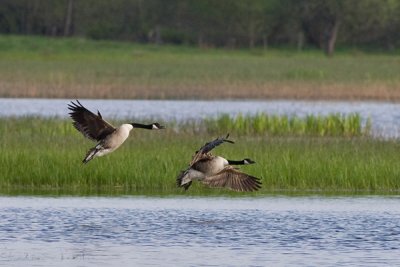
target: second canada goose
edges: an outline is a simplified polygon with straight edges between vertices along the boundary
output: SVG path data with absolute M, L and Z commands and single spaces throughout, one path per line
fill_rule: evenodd
M 188 168 L 180 173 L 177 178 L 177 185 L 187 190 L 191 185 L 193 180 L 198 180 L 211 187 L 223 187 L 238 191 L 255 191 L 262 187 L 259 178 L 243 173 L 231 165 L 243 165 L 256 163 L 252 160 L 247 158 L 242 160 L 228 160 L 222 157 L 211 155 L 210 151 L 217 146 L 225 142 L 234 143 L 233 141 L 226 139 L 230 136 L 228 135 L 224 138 L 219 138 L 207 143 L 196 152 Z
M 158 123 L 147 124 L 133 123 L 123 124 L 118 127 L 114 127 L 103 119 L 99 111 L 95 114 L 87 109 L 76 99 L 76 103 L 72 102 L 68 105 L 68 109 L 72 112 L 68 113 L 73 120 L 73 126 L 86 137 L 94 141 L 98 141 L 97 145 L 89 150 L 82 162 L 86 163 L 96 157 L 103 156 L 112 152 L 118 148 L 128 137 L 130 132 L 134 128 L 141 128 L 151 130 L 157 130 L 166 128 Z

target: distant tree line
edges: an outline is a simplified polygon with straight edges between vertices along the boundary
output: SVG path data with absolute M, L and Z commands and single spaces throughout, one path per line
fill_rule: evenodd
M 400 0 L 111 0 L 0 0 L 0 33 L 11 34 L 28 34 L 54 36 L 80 36 L 97 39 L 125 40 L 144 43 L 165 43 L 194 45 L 202 47 L 226 47 L 231 48 L 250 47 L 265 47 L 279 45 L 296 46 L 300 49 L 311 46 L 317 47 L 324 50 L 326 54 L 331 55 L 338 44 L 346 46 L 371 46 L 381 49 L 394 49 L 400 45 Z

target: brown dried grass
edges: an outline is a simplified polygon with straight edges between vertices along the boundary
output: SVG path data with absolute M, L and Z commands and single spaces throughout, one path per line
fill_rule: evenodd
M 308 51 L 300 52 L 282 49 L 272 49 L 264 51 L 246 51 L 208 50 L 185 47 L 149 46 L 136 44 L 75 39 L 59 39 L 0 35 L 0 46 L 7 49 L 0 50 L 0 97 L 79 98 L 154 99 L 240 99 L 244 98 L 259 99 L 312 99 L 400 101 L 400 80 L 399 76 L 400 58 L 398 54 L 363 54 L 346 51 L 337 54 L 331 58 L 326 58 L 318 51 Z
M 0 96 L 5 97 L 50 98 L 95 98 L 118 99 L 241 99 L 245 98 L 250 99 L 293 99 L 316 100 L 366 100 L 389 101 L 400 101 L 400 84 L 379 82 L 357 84 L 345 83 L 288 82 L 255 83 L 239 82 L 226 83 L 210 82 L 201 84 L 179 83 L 175 85 L 139 84 L 133 84 L 91 83 L 87 84 L 73 83 L 36 83 L 20 81 L 10 82 L 0 81 Z

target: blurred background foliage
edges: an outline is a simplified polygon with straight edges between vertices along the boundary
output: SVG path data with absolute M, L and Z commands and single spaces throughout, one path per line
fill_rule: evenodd
M 393 51 L 400 46 L 400 0 L 337 0 L 333 1 L 311 0 L 144 0 L 0 0 L 0 34 L 16 34 L 58 36 L 75 36 L 96 39 L 107 39 L 160 44 L 179 44 L 204 47 L 245 48 L 261 47 L 266 49 L 270 46 L 296 47 L 300 49 L 317 48 L 331 56 L 338 47 L 353 47 L 386 51 Z

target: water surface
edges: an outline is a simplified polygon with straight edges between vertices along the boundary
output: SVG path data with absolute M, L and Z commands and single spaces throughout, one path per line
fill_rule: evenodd
M 241 198 L 198 198 L 184 197 L 162 198 L 126 197 L 62 197 L 58 198 L 42 197 L 0 197 L 0 266 L 180 266 L 400 266 L 400 197 L 281 197 Z
M 264 112 L 270 114 L 296 116 L 303 117 L 310 114 L 315 114 L 326 115 L 332 113 L 339 113 L 344 114 L 355 113 L 359 113 L 365 123 L 368 118 L 372 119 L 373 133 L 378 136 L 397 137 L 400 135 L 400 104 L 380 102 L 356 102 L 334 101 L 303 101 L 283 100 L 261 101 L 253 100 L 233 101 L 203 101 L 181 100 L 89 100 L 85 99 L 80 102 L 92 111 L 100 110 L 104 118 L 131 119 L 145 119 L 154 118 L 161 119 L 167 122 L 173 120 L 178 121 L 202 119 L 206 117 L 214 117 L 221 114 L 228 114 L 235 116 L 240 113 L 245 114 L 255 114 L 260 112 Z M 47 117 L 52 116 L 67 117 L 68 113 L 67 104 L 72 100 L 66 99 L 16 99 L 0 98 L 0 116 L 43 116 Z

